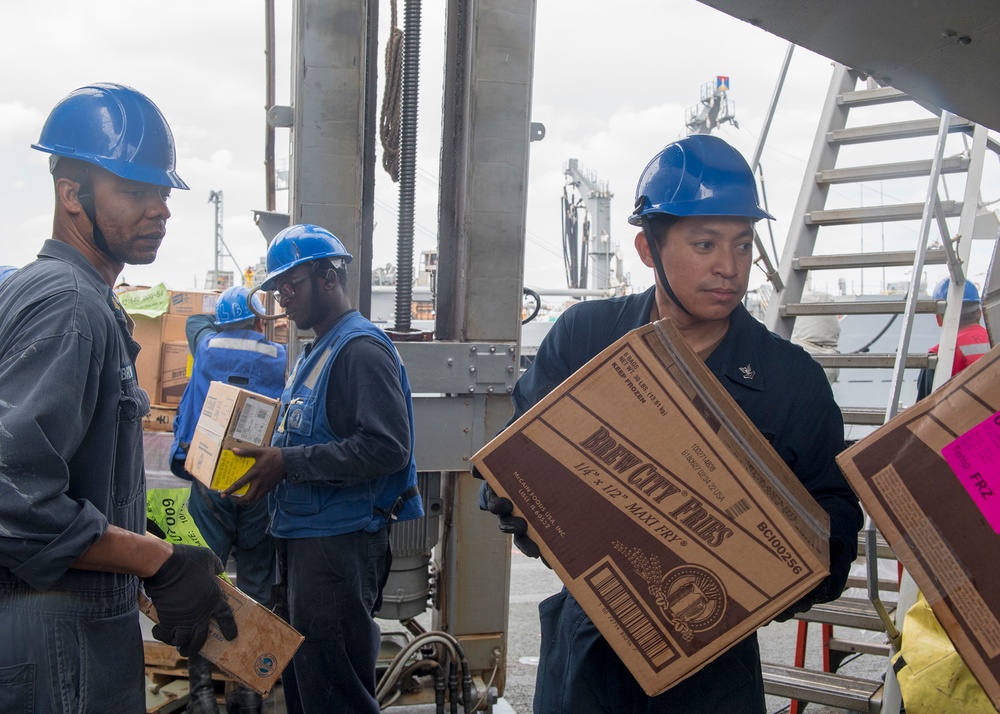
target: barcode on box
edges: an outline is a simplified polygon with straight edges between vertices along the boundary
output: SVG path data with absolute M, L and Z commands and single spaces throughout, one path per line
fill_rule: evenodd
M 659 671 L 675 658 L 676 654 L 670 643 L 644 608 L 635 597 L 622 577 L 609 563 L 605 562 L 585 578 L 593 591 L 622 631 L 626 633 L 632 644 L 655 670 Z

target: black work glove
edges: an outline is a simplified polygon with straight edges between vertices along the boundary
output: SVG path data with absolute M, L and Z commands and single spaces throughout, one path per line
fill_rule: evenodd
M 830 574 L 811 591 L 775 618 L 776 622 L 784 622 L 799 614 L 807 611 L 817 604 L 833 601 L 839 598 L 845 588 L 851 564 L 853 560 L 845 550 L 843 542 L 839 538 L 831 537 L 829 542 L 830 560 Z
M 527 534 L 527 524 L 525 519 L 513 515 L 513 505 L 511 501 L 496 494 L 488 483 L 484 483 L 487 503 L 487 509 L 493 514 L 498 516 L 500 531 L 513 536 L 513 543 L 524 555 L 534 558 L 540 558 L 547 567 L 551 567 L 541 555 L 539 547 Z
M 144 589 L 156 609 L 159 621 L 151 631 L 156 639 L 178 648 L 182 656 L 190 657 L 200 650 L 208 635 L 210 618 L 215 617 L 225 638 L 232 641 L 237 635 L 237 628 L 231 608 L 226 602 L 218 585 L 216 576 L 224 571 L 224 566 L 218 557 L 208 548 L 174 544 L 172 554 L 155 574 L 144 579 Z

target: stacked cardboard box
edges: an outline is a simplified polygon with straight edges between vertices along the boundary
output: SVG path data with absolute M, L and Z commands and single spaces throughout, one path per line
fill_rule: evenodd
M 184 343 L 186 349 L 185 316 L 166 313 L 154 318 L 137 315 L 133 316 L 135 326 L 133 337 L 142 347 L 136 361 L 137 375 L 140 386 L 145 390 L 154 404 L 161 404 L 162 367 L 163 345 L 168 344 Z
M 170 290 L 170 298 L 169 313 L 178 315 L 215 314 L 219 293 L 214 291 L 176 290 Z
M 120 293 L 122 301 L 131 312 L 135 325 L 133 336 L 142 348 L 136 362 L 139 384 L 148 393 L 151 403 L 157 408 L 156 413 L 146 420 L 147 428 L 170 431 L 177 406 L 190 377 L 193 360 L 187 344 L 185 328 L 187 318 L 194 314 L 214 314 L 218 293 L 210 291 L 168 291 L 161 285 L 143 290 L 130 290 L 127 295 Z
M 701 668 L 805 595 L 827 575 L 829 519 L 667 319 L 631 332 L 599 354 L 473 457 L 474 463 L 497 492 L 511 500 L 546 559 L 647 693 L 654 696 Z
M 838 463 L 887 542 L 918 585 L 953 644 L 992 701 L 1000 709 L 1000 570 L 997 565 L 1000 548 L 1000 348 L 995 348 L 928 397 L 902 413 L 838 457 Z

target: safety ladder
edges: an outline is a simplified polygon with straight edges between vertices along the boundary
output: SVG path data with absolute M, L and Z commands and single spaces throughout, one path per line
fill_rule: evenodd
M 838 397 L 846 425 L 878 426 L 894 416 L 900 407 L 906 371 L 935 366 L 935 356 L 910 349 L 913 324 L 918 313 L 944 314 L 938 359 L 946 366 L 952 363 L 961 307 L 963 266 L 967 265 L 979 207 L 979 190 L 988 138 L 986 128 L 917 102 L 895 88 L 874 86 L 848 67 L 836 65 L 778 271 L 780 289 L 770 298 L 764 322 L 770 329 L 790 339 L 798 320 L 827 316 L 879 315 L 896 319 L 899 339 L 881 352 L 813 354 L 827 370 L 892 370 L 887 395 L 882 395 L 881 406 L 848 404 Z M 800 615 L 799 655 L 804 647 L 807 623 L 820 623 L 826 672 L 810 671 L 802 667 L 764 664 L 765 692 L 793 699 L 792 714 L 802 701 L 866 712 L 899 712 L 900 699 L 889 662 L 892 641 L 898 642 L 897 623 L 893 621 L 895 581 L 878 577 L 877 556 L 892 557 L 869 519 L 860 549 L 868 558 L 865 581 L 868 597 L 845 597 Z M 838 298 L 809 291 L 834 271 L 863 276 L 873 268 L 898 269 L 909 266 L 908 286 L 896 294 L 850 299 L 843 283 Z M 835 673 L 829 655 L 848 652 L 883 657 L 886 684 Z M 946 301 L 928 299 L 922 280 L 925 265 L 948 265 L 952 286 Z M 877 642 L 836 638 L 833 627 L 887 635 Z M 879 186 L 880 200 L 871 205 L 836 205 L 856 202 L 866 187 Z M 915 400 L 915 372 L 910 372 L 908 401 Z M 959 184 L 965 175 L 958 200 L 949 194 L 949 184 Z M 900 155 L 932 157 L 899 161 Z M 932 226 L 939 235 L 929 247 Z M 923 193 L 923 203 L 906 201 Z M 848 122 L 852 110 L 859 121 Z M 948 219 L 958 219 L 956 231 Z M 888 230 L 890 249 L 884 249 Z M 870 240 L 874 226 L 878 240 Z M 937 137 L 931 149 L 928 137 Z

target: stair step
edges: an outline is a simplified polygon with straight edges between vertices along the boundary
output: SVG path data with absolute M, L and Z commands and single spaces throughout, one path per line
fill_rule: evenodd
M 865 207 L 811 211 L 805 215 L 805 224 L 810 225 L 852 225 L 866 223 L 912 220 L 921 220 L 923 213 L 924 203 L 899 204 Z M 941 201 L 944 217 L 956 217 L 961 214 L 963 203 L 950 200 Z
M 858 629 L 880 631 L 884 629 L 882 621 L 871 602 L 866 598 L 842 597 L 836 601 L 815 605 L 809 611 L 797 615 L 795 619 L 811 622 L 816 622 Z M 895 608 L 895 603 L 883 602 L 891 616 Z
M 885 409 L 881 408 L 854 407 L 841 406 L 842 417 L 845 424 L 871 426 L 881 426 L 885 421 Z
M 918 137 L 936 136 L 938 132 L 940 121 L 936 116 L 930 118 L 863 126 L 834 130 L 827 133 L 827 142 L 842 145 Z M 974 127 L 973 123 L 965 119 L 954 117 L 951 122 L 949 128 L 949 133 L 962 132 L 970 132 Z
M 897 560 L 894 552 L 881 534 L 876 532 L 876 557 L 882 559 Z M 863 529 L 858 537 L 858 561 L 862 560 L 867 555 L 867 538 L 866 533 Z
M 881 682 L 844 675 L 819 672 L 791 666 L 767 663 L 761 663 L 765 692 L 770 695 L 810 702 L 856 711 L 878 714 L 881 708 Z
M 888 643 L 871 642 L 860 640 L 852 640 L 841 638 L 831 637 L 828 643 L 829 649 L 837 651 L 881 656 L 885 657 L 889 657 L 890 653 L 890 647 Z
M 906 302 L 902 300 L 861 300 L 855 301 L 791 303 L 781 307 L 782 316 L 869 314 L 902 314 L 905 310 Z M 916 308 L 916 313 L 943 314 L 945 302 L 931 299 L 917 299 Z
M 903 162 L 832 169 L 821 171 L 816 174 L 816 181 L 820 184 L 838 184 L 896 179 L 929 176 L 932 168 L 932 160 L 915 160 Z M 969 165 L 969 158 L 961 156 L 956 156 L 943 159 L 940 173 L 947 174 L 963 172 L 967 170 Z
M 824 355 L 818 354 L 812 355 L 815 360 L 824 367 L 829 368 L 847 369 L 856 368 L 870 368 L 889 369 L 895 367 L 896 353 L 859 353 L 857 354 L 840 354 Z M 911 354 L 907 356 L 905 366 L 912 369 L 932 368 L 936 366 L 937 354 Z
M 846 92 L 840 95 L 837 100 L 839 105 L 850 107 L 871 106 L 909 100 L 909 95 L 897 89 L 890 87 L 882 87 L 874 89 L 869 89 Z
M 797 270 L 832 269 L 862 268 L 871 267 L 895 267 L 912 266 L 916 251 L 888 251 L 884 252 L 801 256 L 793 258 L 793 268 Z M 946 264 L 947 255 L 944 249 L 928 249 L 925 253 L 925 265 L 938 264 Z
M 879 579 L 879 589 L 880 593 L 893 592 L 898 592 L 899 588 L 898 582 L 894 579 Z M 860 575 L 856 576 L 849 576 L 845 588 L 858 588 L 867 589 L 867 577 Z

